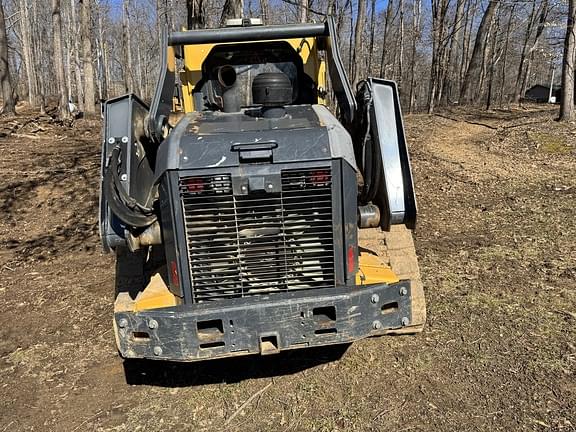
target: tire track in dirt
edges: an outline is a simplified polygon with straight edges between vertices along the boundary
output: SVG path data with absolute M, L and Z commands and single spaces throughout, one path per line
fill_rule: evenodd
M 426 149 L 426 153 L 433 156 L 435 160 L 444 165 L 446 172 L 465 178 L 473 182 L 478 182 L 495 179 L 504 180 L 518 177 L 519 172 L 515 170 L 506 156 L 493 152 L 497 138 L 497 132 L 483 126 L 470 124 L 465 122 L 440 120 L 433 125 L 427 139 L 422 142 Z

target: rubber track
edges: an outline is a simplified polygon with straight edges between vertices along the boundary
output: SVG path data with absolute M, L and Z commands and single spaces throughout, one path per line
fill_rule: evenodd
M 391 232 L 384 232 L 379 229 L 365 229 L 359 230 L 359 239 L 360 246 L 377 253 L 381 260 L 390 267 L 401 280 L 407 279 L 411 281 L 412 297 L 412 321 L 410 325 L 401 329 L 389 331 L 393 334 L 409 334 L 422 332 L 426 318 L 426 304 L 419 266 L 413 239 L 412 232 L 403 225 L 396 225 L 391 227 Z

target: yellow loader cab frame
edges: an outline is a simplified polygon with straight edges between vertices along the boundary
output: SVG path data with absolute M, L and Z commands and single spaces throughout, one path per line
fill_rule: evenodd
M 182 89 L 182 106 L 185 113 L 196 111 L 195 107 L 193 94 L 195 86 L 202 78 L 203 74 L 202 69 L 206 59 L 208 58 L 215 47 L 219 47 L 226 44 L 199 44 L 197 45 L 184 45 L 182 49 L 184 65 L 184 71 L 180 73 L 180 77 Z M 326 64 L 320 53 L 318 46 L 320 42 L 315 38 L 296 38 L 288 39 L 282 42 L 289 44 L 292 49 L 299 55 L 302 61 L 304 73 L 313 79 L 315 85 L 318 90 L 317 104 L 327 105 Z M 254 41 L 243 42 L 243 43 L 253 45 Z M 263 41 L 260 43 L 265 43 L 270 41 Z
M 252 27 L 247 21 L 240 27 L 165 33 L 159 80 L 150 108 L 132 94 L 108 101 L 105 106 L 100 229 L 104 250 L 117 253 L 117 287 L 113 314 L 117 344 L 122 357 L 192 361 L 345 343 L 370 336 L 421 332 L 425 321 L 425 303 L 411 232 L 416 222 L 416 204 L 396 84 L 372 77 L 362 81 L 353 93 L 338 51 L 334 21 L 330 18 L 324 23 Z M 326 108 L 328 94 L 333 95 L 334 110 Z
M 180 75 L 181 82 L 180 103 L 186 113 L 201 110 L 194 98 L 194 93 L 198 84 L 205 74 L 205 63 L 214 49 L 229 44 L 263 45 L 272 42 L 281 42 L 289 45 L 302 62 L 303 71 L 313 82 L 318 95 L 316 102 L 320 104 L 326 104 L 327 88 L 327 73 L 330 77 L 330 84 L 336 100 L 342 123 L 349 130 L 353 128 L 354 114 L 357 108 L 352 88 L 348 81 L 335 38 L 336 28 L 334 20 L 330 18 L 325 23 L 263 26 L 231 27 L 216 29 L 186 31 L 164 34 L 164 48 L 162 52 L 160 76 L 154 97 L 150 106 L 149 125 L 149 134 L 157 140 L 164 139 L 169 117 L 174 107 L 174 94 L 176 67 L 176 54 L 180 53 L 184 60 L 184 70 Z

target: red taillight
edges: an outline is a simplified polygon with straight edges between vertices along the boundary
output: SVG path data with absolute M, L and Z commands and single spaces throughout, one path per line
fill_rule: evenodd
M 348 251 L 347 260 L 347 264 L 348 272 L 349 274 L 354 273 L 355 273 L 355 267 L 356 259 L 355 249 L 353 246 L 349 246 Z
M 170 278 L 172 283 L 175 287 L 179 287 L 179 277 L 177 265 L 175 261 L 171 261 L 170 264 Z
M 312 172 L 309 177 L 309 181 L 312 185 L 317 186 L 323 186 L 327 185 L 330 181 L 330 175 L 329 171 L 325 170 L 318 170 Z
M 185 180 L 184 179 L 184 184 L 186 187 L 188 192 L 195 193 L 200 193 L 204 191 L 205 185 L 204 180 L 201 178 L 190 178 Z

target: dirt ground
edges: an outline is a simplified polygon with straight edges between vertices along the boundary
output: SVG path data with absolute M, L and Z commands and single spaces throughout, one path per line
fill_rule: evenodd
M 100 124 L 96 121 L 77 120 L 72 128 L 30 113 L 0 122 L 0 431 L 216 431 L 476 431 L 576 431 L 576 127 L 555 123 L 555 111 L 534 108 L 507 112 L 448 112 L 439 116 L 415 115 L 406 117 L 420 212 L 416 240 L 428 302 L 429 320 L 421 335 L 368 339 L 343 348 L 298 351 L 280 355 L 191 364 L 140 362 L 126 370 L 116 352 L 112 330 L 113 258 L 100 252 L 97 222 Z

